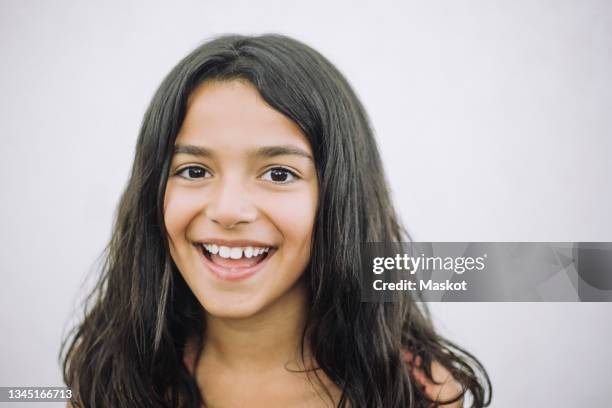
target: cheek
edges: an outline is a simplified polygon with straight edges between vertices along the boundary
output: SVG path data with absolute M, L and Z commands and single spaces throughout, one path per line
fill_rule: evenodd
M 296 255 L 309 251 L 316 211 L 316 195 L 311 191 L 304 191 L 294 194 L 288 194 L 284 196 L 275 197 L 267 207 L 269 209 L 268 213 L 271 219 L 282 234 L 286 251 L 290 251 Z
M 184 191 L 177 189 L 173 184 L 169 183 L 165 193 L 164 204 L 164 216 L 165 224 L 169 237 L 171 245 L 185 239 L 187 227 L 192 219 L 197 215 L 198 209 L 194 204 L 198 202 L 197 197 Z

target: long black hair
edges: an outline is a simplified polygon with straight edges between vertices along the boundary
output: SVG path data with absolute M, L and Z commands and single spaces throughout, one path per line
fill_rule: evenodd
M 377 146 L 363 106 L 342 74 L 324 57 L 305 44 L 282 35 L 243 36 L 225 35 L 204 43 L 180 61 L 161 83 L 145 114 L 137 142 L 135 158 L 130 177 L 117 211 L 111 241 L 106 248 L 101 277 L 85 309 L 85 316 L 63 345 L 64 381 L 76 392 L 74 403 L 90 407 L 198 407 L 205 399 L 182 361 L 187 339 L 204 331 L 202 307 L 188 287 L 171 258 L 164 224 L 163 201 L 175 139 L 185 117 L 188 97 L 204 81 L 246 80 L 254 85 L 266 102 L 298 125 L 312 145 L 319 185 L 319 203 L 314 227 L 312 257 L 306 270 L 310 307 L 301 342 L 308 340 L 316 363 L 342 392 L 338 407 L 423 407 L 432 404 L 417 384 L 408 365 L 402 360 L 402 349 L 422 359 L 425 373 L 431 380 L 430 364 L 435 360 L 444 366 L 471 397 L 474 407 L 488 406 L 492 387 L 485 370 L 475 357 L 436 334 L 426 308 L 407 297 L 400 303 L 361 303 L 360 243 L 410 241 L 393 208 Z

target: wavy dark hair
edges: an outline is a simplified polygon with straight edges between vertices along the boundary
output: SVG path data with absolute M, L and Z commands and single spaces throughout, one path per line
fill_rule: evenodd
M 112 237 L 104 252 L 102 270 L 95 290 L 89 295 L 83 319 L 65 339 L 61 353 L 65 383 L 75 391 L 74 405 L 92 407 L 199 407 L 205 400 L 182 360 L 187 339 L 201 335 L 205 329 L 202 308 L 171 259 L 164 221 L 163 201 L 175 139 L 185 117 L 189 95 L 204 81 L 246 80 L 252 83 L 270 106 L 296 123 L 307 137 L 314 153 L 320 193 L 314 228 L 312 257 L 306 271 L 311 306 L 300 344 L 308 340 L 315 362 L 343 393 L 337 407 L 373 407 L 396 408 L 432 406 L 432 402 L 418 386 L 401 353 L 404 348 L 422 359 L 426 376 L 432 380 L 430 364 L 435 360 L 445 367 L 471 398 L 473 407 L 489 406 L 492 387 L 485 369 L 475 357 L 435 333 L 426 305 L 407 297 L 400 303 L 361 303 L 360 243 L 410 241 L 392 206 L 381 160 L 365 110 L 346 79 L 328 60 L 307 45 L 286 36 L 272 34 L 259 36 L 225 35 L 204 43 L 178 63 L 161 83 L 144 115 L 131 174 L 116 213 Z

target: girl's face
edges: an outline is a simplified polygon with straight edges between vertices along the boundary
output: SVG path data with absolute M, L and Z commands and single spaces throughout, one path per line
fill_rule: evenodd
M 311 240 L 318 199 L 317 177 L 311 147 L 306 137 L 295 123 L 267 105 L 253 86 L 245 81 L 232 80 L 224 82 L 212 81 L 203 83 L 190 96 L 186 116 L 176 140 L 164 202 L 165 225 L 167 230 L 172 258 L 189 286 L 208 313 L 221 317 L 245 317 L 253 315 L 300 288 L 299 279 L 310 260 Z

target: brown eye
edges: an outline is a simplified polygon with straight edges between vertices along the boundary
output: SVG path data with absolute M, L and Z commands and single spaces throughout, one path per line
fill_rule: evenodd
M 205 168 L 197 166 L 191 166 L 178 170 L 176 174 L 181 177 L 190 180 L 202 178 L 206 178 L 206 173 L 211 174 Z
M 267 171 L 262 177 L 265 180 L 270 181 L 277 184 L 285 184 L 290 183 L 298 179 L 295 173 L 285 168 L 281 167 L 276 167 Z

